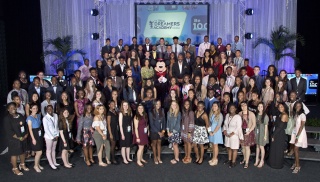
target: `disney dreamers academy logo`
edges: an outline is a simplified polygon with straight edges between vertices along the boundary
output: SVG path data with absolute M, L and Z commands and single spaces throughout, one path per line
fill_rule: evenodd
M 159 19 L 157 20 L 149 21 L 149 25 L 150 27 L 148 28 L 153 29 L 180 29 L 181 22 L 167 21 Z

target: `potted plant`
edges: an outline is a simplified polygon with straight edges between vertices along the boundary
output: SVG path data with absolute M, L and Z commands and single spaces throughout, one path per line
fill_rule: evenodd
M 296 33 L 291 33 L 289 29 L 286 27 L 282 25 L 279 26 L 279 27 L 271 31 L 270 39 L 261 37 L 257 38 L 256 42 L 254 44 L 254 48 L 261 44 L 265 44 L 266 45 L 271 49 L 274 54 L 275 58 L 275 66 L 278 67 L 278 63 L 280 59 L 287 56 L 293 58 L 295 62 L 295 67 L 297 67 L 298 59 L 295 55 L 294 51 L 293 51 L 295 44 L 295 42 L 300 42 L 303 47 L 305 43 L 304 37 Z
M 58 37 L 54 39 L 48 39 L 44 41 L 45 50 L 43 56 L 43 61 L 46 56 L 52 55 L 56 58 L 52 61 L 51 67 L 52 65 L 55 69 L 62 68 L 64 69 L 67 75 L 71 74 L 73 71 L 73 64 L 75 63 L 79 65 L 81 61 L 77 60 L 72 60 L 71 58 L 76 54 L 80 54 L 83 59 L 86 53 L 83 50 L 79 49 L 72 49 L 72 35 L 62 37 Z M 53 46 L 49 48 L 49 46 Z

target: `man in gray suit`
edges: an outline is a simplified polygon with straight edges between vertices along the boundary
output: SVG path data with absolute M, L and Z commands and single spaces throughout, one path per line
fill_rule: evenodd
M 123 83 L 122 82 L 122 78 L 118 76 L 116 76 L 116 70 L 114 69 L 113 68 L 110 72 L 110 76 L 112 79 L 112 86 L 116 87 L 120 94 L 121 90 L 122 92 L 122 87 Z
M 195 46 L 191 44 L 191 38 L 187 38 L 187 41 L 188 51 L 194 56 L 194 60 L 195 59 L 197 55 L 196 52 L 196 47 Z
M 297 97 L 299 101 L 305 102 L 305 95 L 307 88 L 307 83 L 306 79 L 301 77 L 301 71 L 300 69 L 296 69 L 295 72 L 296 77 L 291 79 L 290 82 L 292 86 L 292 90 L 296 92 L 297 93 Z

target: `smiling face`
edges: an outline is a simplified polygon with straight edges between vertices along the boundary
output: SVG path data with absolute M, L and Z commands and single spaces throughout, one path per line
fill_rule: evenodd
M 8 108 L 8 110 L 9 114 L 14 115 L 16 114 L 16 110 L 17 110 L 16 106 L 14 104 L 10 104 Z

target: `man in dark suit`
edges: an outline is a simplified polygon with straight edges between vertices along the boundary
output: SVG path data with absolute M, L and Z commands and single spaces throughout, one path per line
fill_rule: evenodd
M 113 68 L 112 62 L 111 58 L 108 58 L 107 61 L 107 63 L 105 67 L 104 68 L 104 76 L 105 78 L 110 76 L 110 72 Z
M 64 90 L 65 90 L 68 84 L 67 80 L 63 78 L 64 74 L 64 70 L 60 68 L 58 69 L 56 70 L 58 71 L 56 71 L 58 75 L 57 77 L 58 81 L 58 83 L 63 89 Z
M 112 47 L 110 44 L 110 42 L 111 42 L 109 38 L 107 38 L 106 41 L 106 45 L 102 47 L 101 52 L 101 57 L 104 58 L 104 54 L 106 53 L 110 54 Z
M 63 91 L 63 89 L 58 83 L 58 81 L 56 77 L 52 77 L 51 79 L 52 85 L 47 88 L 47 91 L 51 91 L 50 92 L 52 96 L 52 98 L 51 96 L 52 100 L 59 101 L 61 95 Z
M 295 91 L 296 91 L 298 100 L 304 102 L 305 102 L 305 95 L 307 88 L 307 81 L 306 79 L 301 77 L 301 71 L 300 69 L 296 69 L 295 72 L 296 77 L 291 79 L 290 82 L 292 86 L 292 90 Z
M 70 100 L 74 102 L 76 100 L 76 96 L 77 92 L 82 88 L 78 86 L 77 85 L 77 81 L 76 77 L 72 77 L 70 82 L 71 82 L 70 86 L 67 87 L 65 91 L 67 92 L 68 96 L 70 99 Z
M 152 49 L 152 44 L 150 44 L 150 40 L 147 36 L 147 38 L 145 38 L 145 44 L 143 46 L 143 50 L 144 52 L 149 51 L 153 50 Z
M 93 79 L 95 85 L 97 89 L 101 91 L 103 88 L 103 81 L 99 80 L 97 72 L 97 69 L 95 68 L 90 68 L 90 78 Z
M 153 56 L 151 56 L 149 51 L 146 51 L 145 54 L 145 56 L 143 60 L 140 60 L 141 67 L 145 66 L 145 60 L 149 60 L 149 64 L 154 67 L 156 65 L 156 61 L 151 57 Z
M 166 51 L 164 55 L 164 61 L 167 62 L 170 60 L 170 55 L 172 51 L 172 46 L 171 45 L 167 45 L 166 47 Z
M 110 77 L 112 78 L 112 86 L 114 86 L 119 92 L 119 94 L 122 90 L 123 82 L 122 78 L 116 75 L 116 70 L 114 69 L 112 69 L 110 73 Z
M 192 56 L 190 52 L 188 50 L 185 55 L 185 60 L 189 66 L 190 70 L 192 70 L 192 67 L 195 61 Z
M 115 46 L 116 52 L 117 53 L 124 51 L 123 43 L 123 39 L 119 39 L 118 44 L 119 45 Z
M 129 51 L 133 50 L 133 49 L 137 51 L 138 53 L 138 49 L 137 38 L 136 37 L 132 37 L 132 43 L 129 47 Z
M 28 97 L 30 101 L 32 98 L 32 94 L 34 93 L 38 93 L 40 102 L 42 102 L 44 100 L 44 96 L 46 91 L 46 88 L 42 87 L 40 87 L 40 78 L 38 77 L 34 77 L 33 82 L 33 86 L 31 87 L 29 87 L 28 92 Z
M 111 77 L 106 77 L 105 80 L 105 86 L 103 90 L 102 91 L 105 97 L 107 102 L 111 100 L 112 96 L 112 94 L 111 96 L 113 90 L 117 90 L 118 92 L 118 89 L 117 88 L 113 86 L 113 78 Z M 121 78 L 118 79 L 121 80 Z
M 186 44 L 188 48 L 188 50 L 191 54 L 193 58 L 194 56 L 194 60 L 195 59 L 197 55 L 196 52 L 196 47 L 195 46 L 191 44 L 191 38 L 187 38 L 187 44 Z
M 231 44 L 227 44 L 226 47 L 226 55 L 228 60 L 228 57 L 232 57 L 232 60 L 235 56 L 235 53 L 233 53 L 231 48 Z
M 183 56 L 184 55 L 180 54 L 178 56 L 178 61 L 173 64 L 172 69 L 172 76 L 176 78 L 177 78 L 180 88 L 181 87 L 183 83 L 183 78 L 185 74 L 190 75 L 191 72 L 187 62 L 185 60 L 184 62 Z
M 129 68 L 128 65 L 125 64 L 125 58 L 122 56 L 119 57 L 120 64 L 116 65 L 115 67 L 116 75 L 122 78 L 123 79 L 125 78 L 126 74 L 126 69 Z
M 254 71 L 254 76 L 251 77 L 254 78 L 255 78 L 256 84 L 259 91 L 259 95 L 261 93 L 263 85 L 264 85 L 264 79 L 260 74 L 260 68 L 259 66 L 255 66 L 253 70 L 254 70 L 253 73 Z

